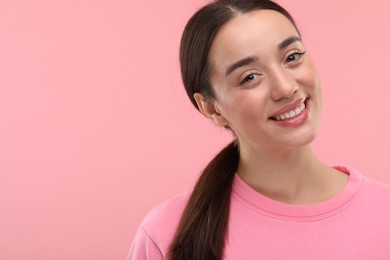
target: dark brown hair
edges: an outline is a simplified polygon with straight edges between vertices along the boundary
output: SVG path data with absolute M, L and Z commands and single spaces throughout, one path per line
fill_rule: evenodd
M 239 153 L 237 141 L 234 141 L 227 146 L 207 165 L 195 186 L 183 213 L 177 230 L 168 252 L 168 257 L 173 260 L 219 260 L 223 258 L 223 254 L 229 217 L 230 198 L 234 176 L 239 162 Z M 194 106 L 198 109 L 194 96 L 195 93 L 200 93 L 207 99 L 212 100 L 215 96 L 209 77 L 211 66 L 209 62 L 209 51 L 215 36 L 221 28 L 225 24 L 236 16 L 256 10 L 273 10 L 279 12 L 289 19 L 298 32 L 297 26 L 289 13 L 279 5 L 269 0 L 216 0 L 205 6 L 195 13 L 188 22 L 183 33 L 180 48 L 180 59 L 182 78 L 187 93 Z

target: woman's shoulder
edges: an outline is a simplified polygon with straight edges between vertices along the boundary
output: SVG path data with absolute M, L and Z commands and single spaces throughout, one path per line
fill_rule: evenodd
M 163 242 L 160 240 L 170 240 L 176 230 L 177 226 L 187 202 L 191 192 L 184 193 L 169 199 L 163 202 L 151 210 L 145 217 L 141 223 L 140 227 L 146 232 L 148 236 L 154 239 L 155 243 Z
M 382 182 L 372 178 L 368 175 L 362 174 L 353 168 L 349 167 L 349 172 L 355 176 L 354 181 L 358 183 L 355 184 L 359 186 L 358 194 L 361 195 L 359 201 L 360 205 L 364 205 L 364 209 L 368 210 L 367 209 L 372 207 L 382 212 L 385 211 L 390 214 L 390 204 L 388 203 L 390 199 L 390 184 Z M 355 181 L 357 179 L 361 179 L 361 181 Z M 355 177 L 359 176 L 358 178 Z
M 135 236 L 131 246 L 129 254 L 127 259 L 131 260 L 150 259 L 165 259 L 165 255 L 174 236 L 175 232 L 183 211 L 186 205 L 190 193 L 185 193 L 170 199 L 160 204 L 150 211 L 143 220 Z
M 390 185 L 389 183 L 385 183 L 369 177 L 365 177 L 366 187 L 370 192 L 379 196 L 379 197 L 383 197 L 384 195 L 387 199 L 388 198 L 390 197 Z

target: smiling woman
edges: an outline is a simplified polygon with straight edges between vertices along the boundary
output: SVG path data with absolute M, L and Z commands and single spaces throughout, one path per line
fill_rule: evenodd
M 321 114 L 321 96 L 319 74 L 302 40 L 294 21 L 287 11 L 272 1 L 264 0 L 217 0 L 202 8 L 190 19 L 183 33 L 180 54 L 183 81 L 190 99 L 198 110 L 217 125 L 230 129 L 237 138 L 216 156 L 204 170 L 192 193 L 179 196 L 164 203 L 149 213 L 142 223 L 132 245 L 128 259 L 284 259 L 390 259 L 390 223 L 390 187 L 366 178 L 354 169 L 347 167 L 330 167 L 320 161 L 312 151 L 311 144 L 318 134 Z

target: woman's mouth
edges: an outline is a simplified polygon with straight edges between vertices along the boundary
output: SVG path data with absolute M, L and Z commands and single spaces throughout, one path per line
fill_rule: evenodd
M 280 121 L 286 120 L 292 118 L 299 116 L 305 109 L 306 107 L 306 103 L 308 99 L 307 97 L 305 100 L 294 108 L 277 116 L 271 117 L 270 118 L 271 120 Z

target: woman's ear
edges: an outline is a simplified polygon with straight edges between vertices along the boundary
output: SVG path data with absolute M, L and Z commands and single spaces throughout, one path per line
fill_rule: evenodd
M 211 120 L 217 125 L 222 126 L 226 126 L 229 124 L 225 117 L 222 115 L 214 101 L 215 100 L 209 100 L 204 97 L 201 93 L 194 93 L 194 98 L 201 113 L 205 116 Z

